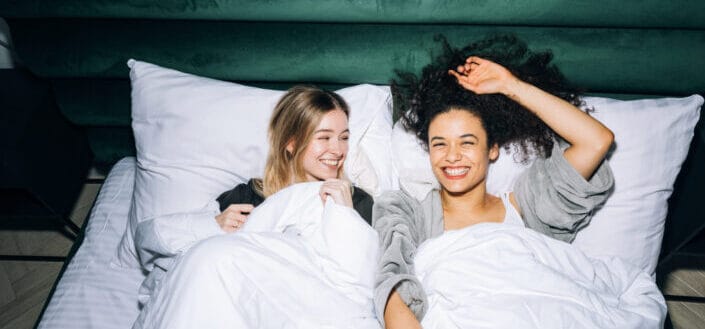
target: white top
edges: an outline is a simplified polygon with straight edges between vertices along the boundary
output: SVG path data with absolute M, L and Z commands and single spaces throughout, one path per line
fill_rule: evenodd
M 509 194 L 512 192 L 506 192 L 501 194 L 501 198 L 505 208 L 505 215 L 503 223 L 505 224 L 518 226 L 525 227 L 524 221 L 521 216 L 513 205 L 510 201 Z

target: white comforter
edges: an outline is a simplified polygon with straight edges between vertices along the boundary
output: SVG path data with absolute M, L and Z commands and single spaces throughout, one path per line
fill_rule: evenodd
M 377 233 L 353 209 L 337 205 L 329 199 L 324 205 L 318 194 L 321 183 L 304 183 L 292 186 L 270 197 L 253 212 L 242 230 L 233 234 L 211 238 L 199 243 L 178 259 L 141 313 L 135 327 L 150 328 L 379 328 L 372 304 L 374 276 L 378 251 Z
M 426 241 L 419 249 L 415 258 L 415 268 L 429 299 L 428 311 L 422 322 L 424 328 L 657 328 L 662 327 L 666 311 L 664 299 L 649 275 L 616 259 L 592 260 L 572 246 L 521 227 L 498 224 L 479 224 L 462 230 L 450 231 L 437 238 Z

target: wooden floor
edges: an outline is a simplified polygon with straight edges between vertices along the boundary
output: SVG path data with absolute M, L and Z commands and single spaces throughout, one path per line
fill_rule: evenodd
M 705 263 L 705 256 L 701 254 L 689 254 L 683 253 L 673 258 L 673 260 L 666 263 L 661 270 L 669 274 L 659 276 L 659 284 L 662 288 L 663 293 L 668 295 L 705 297 Z M 705 304 L 700 303 L 668 302 L 669 315 L 674 328 L 705 328 Z
M 8 261 L 0 261 L 0 329 L 16 329 L 33 328 L 63 265 L 62 262 Z M 38 255 L 65 256 L 69 251 L 72 245 L 72 241 L 60 233 L 53 231 L 6 231 L 0 230 L 0 254 L 19 255 Z M 71 215 L 71 219 L 80 226 L 86 218 L 101 185 L 97 184 L 86 184 L 83 189 Z
M 61 262 L 18 262 L 0 261 L 0 329 L 16 329 L 33 328 L 62 266 Z M 0 254 L 42 255 L 66 255 L 71 248 L 72 242 L 58 232 L 30 231 L 0 231 Z M 673 260 L 671 265 L 674 269 L 660 281 L 664 293 L 673 295 L 696 296 L 705 296 L 705 270 L 692 269 L 694 263 L 701 269 L 705 268 L 705 257 L 694 255 L 684 255 Z M 705 304 L 681 302 L 668 302 L 669 315 L 673 328 L 695 329 L 700 328 L 705 329 Z M 86 184 L 71 216 L 72 220 L 81 225 L 89 212 L 101 184 Z

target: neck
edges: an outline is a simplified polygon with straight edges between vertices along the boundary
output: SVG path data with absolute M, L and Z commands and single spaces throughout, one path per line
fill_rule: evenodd
M 442 188 L 440 192 L 443 210 L 447 213 L 463 212 L 464 213 L 473 213 L 477 211 L 481 211 L 486 207 L 488 200 L 485 184 L 480 184 L 468 192 L 460 193 L 452 193 Z

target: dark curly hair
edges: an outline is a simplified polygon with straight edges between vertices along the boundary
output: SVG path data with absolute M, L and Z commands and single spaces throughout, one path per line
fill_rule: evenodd
M 392 80 L 391 86 L 395 104 L 395 116 L 400 117 L 404 126 L 414 132 L 426 148 L 428 147 L 428 129 L 432 120 L 438 115 L 454 109 L 461 109 L 469 111 L 480 119 L 488 137 L 488 147 L 496 143 L 501 147 L 509 148 L 511 144 L 516 146 L 521 161 L 527 160 L 530 155 L 549 156 L 553 145 L 553 138 L 557 135 L 534 114 L 516 102 L 501 94 L 489 94 L 479 95 L 465 89 L 457 83 L 456 78 L 448 74 L 448 70 L 462 65 L 468 56 L 478 56 L 502 65 L 518 78 L 561 98 L 577 106 L 581 106 L 582 102 L 576 90 L 569 86 L 564 77 L 555 66 L 550 64 L 553 57 L 551 51 L 535 52 L 530 51 L 525 43 L 510 35 L 502 35 L 488 38 L 468 45 L 460 49 L 453 48 L 443 36 L 435 38 L 443 45 L 443 53 L 432 62 L 423 68 L 420 77 L 408 72 L 396 71 L 397 79 Z

